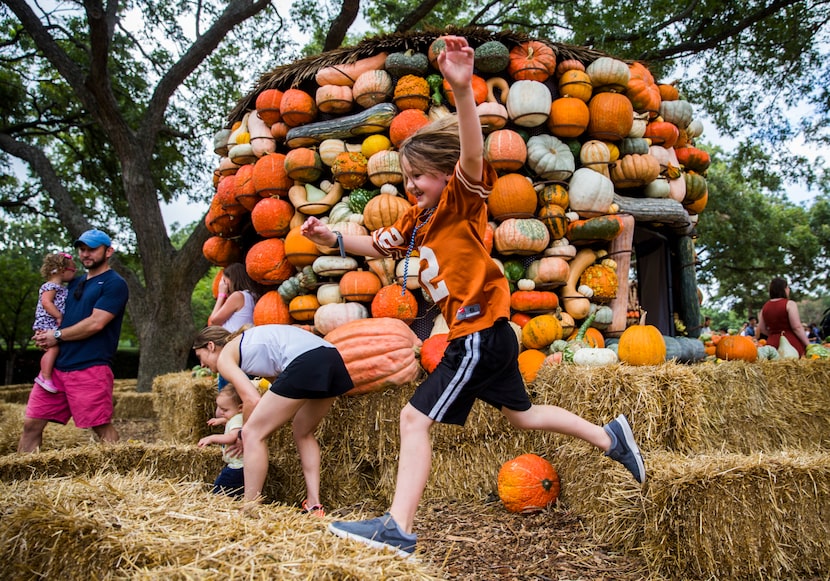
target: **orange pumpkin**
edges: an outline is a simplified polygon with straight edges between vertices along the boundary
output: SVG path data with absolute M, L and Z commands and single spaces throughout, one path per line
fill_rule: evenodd
M 748 337 L 740 335 L 729 335 L 723 337 L 717 344 L 715 354 L 719 359 L 728 360 L 741 360 L 754 363 L 757 359 L 757 347 L 752 339 Z
M 508 72 L 514 80 L 531 80 L 543 82 L 547 80 L 556 69 L 556 55 L 551 47 L 541 41 L 531 40 L 518 44 L 512 48 L 509 55 Z
M 576 59 L 565 59 L 560 61 L 557 65 L 555 71 L 555 76 L 560 77 L 567 72 L 572 70 L 585 71 L 585 65 L 580 61 Z
M 323 164 L 319 154 L 316 150 L 304 147 L 298 147 L 289 150 L 285 157 L 284 162 L 285 170 L 288 177 L 293 180 L 309 183 L 316 181 L 321 176 L 323 169 Z
M 622 94 L 607 92 L 602 92 L 593 96 L 589 102 L 589 122 L 586 132 L 589 138 L 605 141 L 620 141 L 629 134 L 633 125 L 633 107 L 630 100 Z
M 281 120 L 280 105 L 283 94 L 282 90 L 274 89 L 265 89 L 257 97 L 255 103 L 255 107 L 261 119 L 269 126 Z
M 536 378 L 540 369 L 544 363 L 546 356 L 543 352 L 537 349 L 525 349 L 518 356 L 517 361 L 520 373 L 526 383 L 532 383 Z
M 340 293 L 341 297 L 347 301 L 368 302 L 372 300 L 381 287 L 380 279 L 372 272 L 359 269 L 354 271 L 350 271 L 342 275 L 339 284 Z
M 543 222 L 548 229 L 551 240 L 557 240 L 563 238 L 566 234 L 569 221 L 564 208 L 553 204 L 548 204 L 539 209 L 536 217 Z
M 420 353 L 420 358 L 421 366 L 429 373 L 433 372 L 440 362 L 446 349 L 449 344 L 447 333 L 440 333 L 431 336 L 423 341 Z
M 217 236 L 211 236 L 203 243 L 202 252 L 206 259 L 213 264 L 223 267 L 235 262 L 238 262 L 241 256 L 241 250 L 238 244 L 234 240 Z
M 487 101 L 489 89 L 486 81 L 478 75 L 472 75 L 472 83 L 474 100 L 477 105 L 481 104 Z M 455 107 L 456 105 L 452 88 L 448 82 L 444 79 L 443 84 L 443 89 L 448 102 L 451 106 Z
M 354 384 L 354 388 L 345 395 L 359 395 L 383 390 L 390 387 L 396 387 L 413 381 L 423 372 L 415 355 L 422 343 L 406 323 L 399 319 L 391 318 L 369 318 L 350 321 L 339 326 L 323 337 L 337 348 L 343 359 Z
M 285 256 L 289 263 L 299 268 L 312 264 L 316 258 L 322 254 L 316 244 L 302 234 L 300 227 L 293 227 L 285 237 L 284 244 L 284 248 Z
M 318 108 L 314 98 L 309 94 L 303 90 L 292 88 L 283 93 L 280 103 L 280 109 L 281 121 L 285 123 L 290 127 L 294 127 L 308 123 L 314 120 L 317 115 Z
M 578 99 L 586 103 L 589 101 L 593 93 L 593 87 L 589 75 L 582 70 L 568 70 L 560 78 L 558 83 L 559 93 L 562 97 L 570 97 Z
M 706 171 L 710 165 L 711 159 L 708 153 L 693 146 L 685 146 L 683 147 L 675 147 L 675 152 L 678 162 L 688 171 L 693 171 L 698 173 L 702 173 Z
M 411 74 L 407 74 L 400 78 L 396 83 L 393 95 L 393 102 L 399 110 L 412 109 L 418 109 L 422 111 L 428 111 L 430 104 L 430 88 L 425 78 Z
M 623 363 L 636 366 L 645 365 L 658 365 L 666 361 L 666 345 L 661 332 L 656 326 L 645 324 L 646 313 L 643 311 L 639 323 L 628 327 L 620 336 L 618 344 L 618 352 L 619 360 Z
M 313 321 L 315 312 L 321 306 L 315 294 L 307 294 L 305 295 L 298 295 L 291 300 L 288 306 L 289 313 L 292 318 L 297 321 L 304 322 Z
M 542 206 L 552 204 L 564 208 L 568 208 L 569 204 L 569 198 L 568 189 L 560 183 L 550 182 L 544 184 L 544 186 L 539 193 L 539 199 Z
M 258 235 L 264 238 L 283 237 L 289 232 L 291 220 L 294 215 L 294 207 L 290 202 L 277 198 L 265 198 L 260 200 L 251 212 L 251 223 Z
M 533 217 L 537 204 L 537 195 L 532 183 L 523 175 L 516 173 L 509 173 L 498 178 L 488 199 L 488 208 L 493 218 L 499 221 L 508 218 L 526 218 Z
M 554 100 L 551 105 L 550 114 L 546 123 L 548 129 L 552 135 L 562 138 L 574 138 L 580 136 L 586 129 L 589 123 L 589 109 L 585 102 L 575 97 L 569 97 L 565 96 Z
M 510 321 L 518 325 L 522 329 L 532 317 L 532 315 L 525 313 L 520 312 L 516 312 L 511 315 Z
M 373 318 L 392 318 L 401 320 L 407 324 L 411 324 L 416 318 L 418 309 L 417 300 L 412 292 L 405 288 L 403 292 L 400 284 L 393 284 L 385 286 L 378 290 L 373 299 L 370 308 Z
M 674 147 L 679 137 L 679 129 L 673 124 L 665 121 L 655 120 L 648 123 L 645 130 L 644 137 L 651 140 L 652 145 L 660 145 L 668 149 Z
M 365 183 L 368 177 L 368 160 L 362 153 L 345 151 L 337 154 L 332 165 L 332 174 L 335 180 L 348 189 L 354 189 L 359 187 Z
M 679 91 L 674 84 L 663 83 L 659 83 L 658 88 L 662 101 L 670 101 L 679 100 L 680 96 Z
M 559 305 L 559 299 L 557 294 L 551 291 L 543 291 L 537 290 L 527 291 L 517 290 L 511 294 L 510 303 L 511 309 L 525 313 L 548 313 L 556 310 Z
M 276 285 L 282 283 L 294 274 L 295 268 L 287 259 L 286 255 L 285 244 L 281 238 L 269 238 L 256 243 L 249 249 L 245 260 L 246 270 L 251 279 L 265 285 Z
M 515 131 L 508 129 L 500 129 L 490 133 L 485 140 L 484 147 L 484 156 L 497 172 L 502 173 L 520 171 L 527 159 L 527 147 L 523 138 Z
M 234 186 L 234 196 L 237 202 L 249 211 L 253 209 L 257 201 L 261 199 L 255 190 L 254 184 L 252 179 L 254 168 L 254 164 L 244 164 L 233 177 Z
M 562 328 L 559 320 L 552 314 L 543 314 L 533 317 L 522 329 L 521 343 L 528 349 L 543 349 L 549 346 L 556 340 L 562 339 Z
M 364 226 L 370 231 L 383 227 L 392 225 L 411 205 L 406 199 L 395 195 L 383 193 L 373 197 L 367 202 L 363 210 L 364 222 Z
M 636 62 L 629 65 L 630 77 L 627 87 L 626 96 L 631 100 L 634 110 L 640 112 L 648 112 L 652 118 L 657 116 L 662 100 L 659 88 L 650 72 L 642 63 Z
M 545 509 L 557 500 L 560 489 L 560 483 L 558 475 L 552 465 L 546 460 L 535 454 L 523 454 L 503 464 L 498 473 L 497 485 L 499 496 L 508 511 L 514 513 L 528 513 L 537 512 Z
M 416 132 L 416 131 L 430 122 L 429 118 L 425 112 L 419 109 L 407 109 L 397 114 L 392 120 L 389 127 L 389 136 L 390 140 L 395 147 L 400 147 L 404 140 Z
M 604 348 L 605 346 L 604 336 L 600 330 L 594 327 L 588 327 L 583 335 L 582 341 L 589 347 L 594 348 Z M 576 340 L 580 331 L 579 329 L 573 329 L 567 337 L 568 341 Z
M 253 317 L 254 325 L 279 324 L 289 324 L 292 322 L 288 307 L 283 299 L 277 290 L 273 290 L 266 293 L 261 297 L 257 301 L 254 308 Z
M 507 218 L 496 229 L 494 239 L 495 248 L 500 254 L 534 255 L 545 249 L 550 241 L 550 234 L 545 224 L 535 218 Z
M 287 175 L 285 164 L 286 155 L 281 153 L 269 153 L 262 157 L 254 164 L 252 178 L 254 189 L 260 197 L 286 196 L 294 181 Z

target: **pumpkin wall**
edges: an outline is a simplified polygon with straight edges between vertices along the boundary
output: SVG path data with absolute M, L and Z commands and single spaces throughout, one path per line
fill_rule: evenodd
M 706 204 L 708 155 L 693 145 L 703 128 L 692 107 L 672 85 L 658 83 L 643 63 L 629 63 L 585 48 L 546 42 L 516 34 L 464 29 L 451 32 L 465 35 L 476 53 L 475 90 L 487 158 L 500 175 L 489 202 L 494 260 L 501 264 L 513 291 L 513 320 L 519 327 L 544 314 L 556 320 L 536 321 L 522 343 L 545 354 L 587 320 L 600 336 L 618 336 L 635 321 L 636 294 L 629 291 L 629 275 L 634 227 L 659 223 L 687 236 Z M 447 332 L 443 325 L 423 315 L 428 304 L 417 283 L 417 256 L 407 266 L 390 260 L 338 255 L 336 250 L 318 247 L 299 235 L 298 226 L 312 214 L 344 234 L 362 234 L 391 223 L 409 206 L 396 146 L 415 129 L 453 111 L 453 98 L 434 63 L 443 41 L 435 33 L 370 37 L 356 46 L 310 57 L 267 73 L 229 115 L 230 125 L 215 134 L 215 196 L 205 219 L 212 236 L 205 245 L 205 256 L 218 266 L 243 260 L 252 278 L 273 288 L 257 322 L 304 323 L 323 335 L 348 321 L 372 317 L 396 317 L 414 325 L 420 338 Z

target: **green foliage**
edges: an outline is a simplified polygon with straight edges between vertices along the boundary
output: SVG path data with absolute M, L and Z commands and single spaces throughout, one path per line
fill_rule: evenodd
M 197 330 L 207 325 L 207 320 L 214 307 L 215 301 L 212 289 L 213 282 L 218 272 L 222 269 L 214 265 L 208 272 L 197 284 L 193 292 L 191 302 L 191 306 L 193 314 L 194 325 Z

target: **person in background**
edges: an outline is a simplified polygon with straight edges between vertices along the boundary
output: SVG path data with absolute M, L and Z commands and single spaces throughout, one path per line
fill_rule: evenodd
M 114 375 L 111 366 L 118 344 L 123 317 L 129 294 L 125 280 L 111 269 L 109 262 L 114 252 L 110 237 L 100 230 L 92 229 L 83 233 L 75 242 L 80 261 L 87 271 L 87 275 L 74 278 L 69 285 L 64 316 L 61 327 L 55 330 L 38 330 L 33 337 L 39 348 L 46 349 L 60 344 L 60 351 L 56 360 L 52 378 L 57 393 L 51 393 L 39 388 L 31 390 L 26 410 L 22 433 L 18 446 L 19 452 L 34 452 L 41 446 L 44 428 L 51 421 L 66 424 L 71 417 L 78 428 L 91 428 L 103 442 L 116 442 L 119 434 L 112 423 Z
M 621 415 L 603 427 L 556 406 L 531 404 L 518 365 L 518 343 L 509 323 L 509 290 L 507 281 L 483 244 L 488 215 L 486 202 L 498 175 L 483 158 L 483 138 L 472 89 L 474 51 L 463 37 L 445 36 L 445 48 L 438 57 L 439 68 L 454 92 L 458 112 L 424 127 L 401 144 L 399 151 L 407 192 L 417 200 L 395 223 L 364 236 L 338 234 L 314 217 L 309 217 L 301 228 L 304 235 L 319 245 L 344 248 L 357 255 L 409 257 L 416 248 L 419 252 L 419 282 L 439 307 L 449 325 L 449 345 L 437 369 L 420 384 L 400 415 L 400 445 L 397 483 L 391 507 L 382 517 L 356 522 L 333 522 L 328 529 L 333 533 L 374 547 L 394 550 L 401 557 L 410 557 L 416 549 L 413 521 L 431 471 L 432 453 L 430 430 L 436 422 L 463 425 L 477 398 L 499 409 L 514 427 L 563 433 L 587 441 L 621 464 L 642 484 L 646 478 L 645 466 L 625 416 Z
M 706 316 L 708 317 L 705 317 L 703 326 L 701 330 L 701 333 L 712 334 L 711 323 L 711 317 Z
M 808 325 L 808 338 L 811 343 L 815 343 L 817 344 L 821 343 L 821 333 L 817 323 L 813 322 Z
M 741 335 L 746 336 L 751 338 L 755 338 L 756 333 L 757 317 L 750 317 L 748 321 L 744 323 L 744 325 L 740 333 Z
M 226 451 L 226 447 L 235 443 L 243 424 L 242 401 L 238 394 L 232 385 L 226 385 L 216 397 L 216 412 L 215 417 L 208 420 L 208 426 L 224 426 L 224 434 L 214 434 L 201 438 L 198 443 L 199 448 L 212 444 L 221 444 L 223 453 L 223 459 L 226 465 L 214 481 L 213 494 L 225 494 L 239 499 L 244 493 L 244 486 L 243 459 L 242 455 L 231 455 Z
M 232 263 L 223 269 L 219 284 L 216 302 L 208 320 L 208 325 L 219 325 L 233 332 L 245 325 L 253 325 L 253 313 L 255 304 L 261 293 L 259 286 L 248 276 L 245 266 L 240 263 Z
M 64 314 L 66 298 L 68 292 L 65 285 L 74 278 L 76 271 L 75 264 L 71 255 L 67 253 L 46 254 L 40 270 L 41 275 L 46 281 L 40 288 L 33 327 L 33 331 L 54 330 L 60 327 Z M 46 349 L 41 358 L 40 365 L 40 371 L 34 382 L 53 394 L 57 391 L 52 381 L 52 372 L 60 348 L 56 345 Z
M 762 308 L 759 315 L 758 328 L 760 333 L 767 336 L 766 342 L 777 349 L 782 335 L 786 337 L 788 342 L 798 351 L 800 357 L 804 356 L 806 347 L 809 342 L 801 321 L 797 304 L 788 298 L 791 292 L 787 282 L 784 278 L 776 277 L 771 280 L 769 287 L 769 299 Z
M 226 448 L 227 453 L 234 454 L 244 450 L 244 499 L 249 510 L 260 500 L 268 468 L 268 439 L 273 432 L 290 421 L 306 485 L 306 498 L 302 503 L 303 511 L 320 517 L 325 513 L 320 498 L 320 448 L 315 436 L 316 428 L 331 408 L 335 398 L 353 388 L 353 382 L 337 349 L 319 336 L 294 326 L 270 324 L 230 332 L 219 326 L 207 326 L 194 339 L 193 348 L 202 366 L 221 373 L 235 388 L 243 403 L 244 426 L 238 433 L 238 444 Z M 249 376 L 276 378 L 262 397 Z

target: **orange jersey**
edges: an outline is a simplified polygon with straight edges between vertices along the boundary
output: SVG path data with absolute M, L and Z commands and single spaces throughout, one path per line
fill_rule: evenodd
M 372 233 L 374 247 L 382 254 L 400 259 L 405 256 L 413 231 L 418 227 L 413 245 L 419 255 L 419 276 L 420 284 L 440 308 L 449 328 L 449 340 L 491 327 L 499 318 L 510 318 L 510 294 L 507 280 L 488 252 L 483 242 L 488 218 L 486 201 L 497 178 L 495 170 L 485 162 L 483 181 L 475 182 L 463 173 L 458 164 L 432 216 L 413 205 L 392 226 L 381 228 Z

